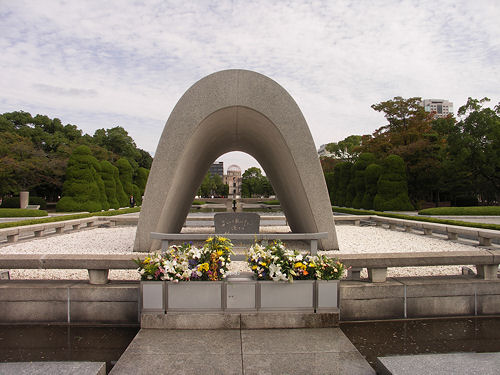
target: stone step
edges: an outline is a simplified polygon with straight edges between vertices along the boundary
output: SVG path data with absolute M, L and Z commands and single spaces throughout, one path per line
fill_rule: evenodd
M 334 310 L 336 311 L 319 313 L 301 312 L 266 312 L 244 313 L 170 313 L 165 314 L 159 313 L 143 313 L 141 316 L 141 328 L 156 329 L 209 329 L 213 330 L 218 329 L 267 329 L 316 328 L 327 328 L 338 327 L 339 323 L 339 309 Z

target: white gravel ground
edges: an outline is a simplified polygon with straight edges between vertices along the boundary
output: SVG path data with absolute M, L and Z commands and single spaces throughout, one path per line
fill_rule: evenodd
M 127 254 L 142 255 L 132 251 L 136 228 L 132 226 L 89 229 L 63 235 L 52 236 L 0 247 L 0 254 L 29 254 L 33 253 L 54 254 Z M 474 250 L 475 246 L 443 240 L 439 238 L 385 229 L 378 227 L 362 227 L 346 225 L 340 225 L 336 227 L 341 251 L 326 251 L 327 254 L 375 252 L 379 253 L 390 252 L 433 251 L 459 251 Z M 87 270 L 11 270 L 11 278 L 16 279 L 88 279 Z M 390 268 L 387 276 L 453 275 L 461 274 L 461 266 L 442 266 L 438 267 L 422 267 Z M 110 279 L 118 279 L 139 280 L 138 273 L 133 270 L 111 270 Z M 201 232 L 210 233 L 214 228 L 193 227 L 183 228 L 183 233 Z M 285 226 L 275 227 L 261 227 L 261 232 L 288 232 L 289 228 Z M 233 272 L 247 270 L 245 262 L 233 262 L 231 266 Z M 300 245 L 290 244 L 289 248 L 305 248 L 304 244 Z

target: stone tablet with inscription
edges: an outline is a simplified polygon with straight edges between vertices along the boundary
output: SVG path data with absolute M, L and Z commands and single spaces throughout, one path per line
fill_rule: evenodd
M 254 234 L 259 233 L 260 219 L 259 214 L 255 213 L 216 213 L 214 216 L 215 229 L 215 233 L 220 234 L 226 234 L 230 233 L 239 234 Z

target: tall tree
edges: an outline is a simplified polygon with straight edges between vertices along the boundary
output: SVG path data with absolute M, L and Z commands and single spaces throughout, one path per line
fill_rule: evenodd
M 462 185 L 463 190 L 460 196 L 479 197 L 482 202 L 487 203 L 499 202 L 500 195 L 500 103 L 493 109 L 483 107 L 485 103 L 489 102 L 489 98 L 477 99 L 468 98 L 468 102 L 457 111 L 460 119 L 453 133 L 448 137 L 449 153 L 451 161 L 450 167 L 458 168 L 459 174 L 455 173 L 455 177 L 460 177 L 470 181 L 469 189 L 467 193 L 467 185 Z
M 246 197 L 261 196 L 266 196 L 273 195 L 274 191 L 270 182 L 267 177 L 263 175 L 261 169 L 256 167 L 250 167 L 243 173 L 242 178 L 242 196 Z

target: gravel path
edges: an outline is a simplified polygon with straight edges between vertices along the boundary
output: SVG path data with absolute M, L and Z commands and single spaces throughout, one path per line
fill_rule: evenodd
M 142 255 L 138 253 L 133 253 L 133 244 L 135 236 L 136 227 L 132 226 L 90 229 L 62 235 L 22 242 L 12 245 L 0 247 L 0 254 L 29 254 L 33 253 L 54 254 L 102 254 L 109 253 Z M 326 254 L 377 252 L 377 253 L 392 252 L 433 251 L 459 251 L 474 250 L 475 246 L 443 240 L 439 238 L 385 229 L 378 227 L 364 227 L 345 225 L 336 226 L 341 251 L 327 251 Z M 16 279 L 88 279 L 87 270 L 11 270 L 11 278 Z M 461 273 L 461 266 L 440 266 L 438 267 L 423 267 L 389 268 L 387 276 L 449 275 Z M 139 280 L 138 273 L 134 270 L 110 270 L 110 279 L 118 279 Z M 209 227 L 184 227 L 182 233 L 200 232 L 209 233 L 214 229 Z M 261 232 L 289 232 L 288 226 L 272 227 L 261 227 Z M 231 266 L 233 272 L 247 270 L 245 262 L 233 262 Z M 305 248 L 305 244 L 289 244 L 290 248 Z M 362 277 L 367 275 L 362 273 Z

